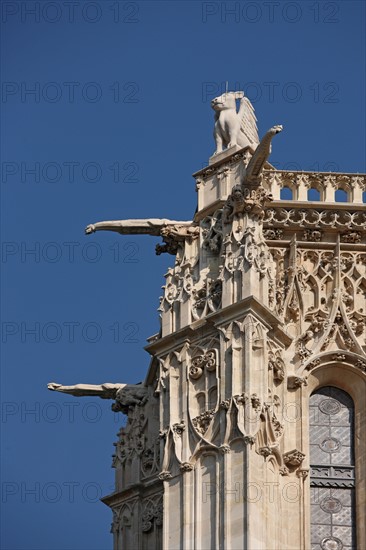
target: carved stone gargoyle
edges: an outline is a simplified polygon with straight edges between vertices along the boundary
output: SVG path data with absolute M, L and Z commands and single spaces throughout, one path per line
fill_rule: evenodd
M 125 220 L 103 221 L 88 225 L 85 230 L 86 235 L 101 230 L 112 231 L 127 235 L 135 235 L 142 234 L 163 237 L 164 245 L 157 244 L 156 248 L 156 255 L 166 252 L 175 255 L 177 252 L 179 245 L 187 239 L 191 240 L 199 237 L 199 227 L 193 221 L 177 221 L 165 219 L 150 218 L 152 219 L 131 219 Z
M 56 383 L 48 383 L 48 389 L 52 391 L 56 391 L 69 394 L 77 397 L 90 396 L 96 396 L 105 399 L 113 399 L 116 401 L 112 406 L 112 410 L 116 412 L 121 412 L 127 415 L 129 407 L 138 405 L 142 405 L 146 403 L 148 396 L 147 391 L 147 387 L 142 384 L 138 384 L 104 383 L 100 385 L 79 384 L 72 386 L 66 386 Z

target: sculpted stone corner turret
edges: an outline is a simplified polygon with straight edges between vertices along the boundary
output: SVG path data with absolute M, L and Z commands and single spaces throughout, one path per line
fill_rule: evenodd
M 86 227 L 86 233 L 102 230 L 163 237 L 155 252 L 175 254 L 175 261 L 166 274 L 159 307 L 161 330 L 149 339 L 146 351 L 153 357 L 143 385 L 112 384 L 64 386 L 49 383 L 49 389 L 77 396 L 87 395 L 116 400 L 112 408 L 127 415 L 127 423 L 119 432 L 112 464 L 116 471 L 116 491 L 102 499 L 113 511 L 114 550 L 136 548 L 197 550 L 203 548 L 267 548 L 286 550 L 310 548 L 310 485 L 316 466 L 312 465 L 309 444 L 309 396 L 322 383 L 344 384 L 366 395 L 366 213 L 361 193 L 366 191 L 366 177 L 358 174 L 324 174 L 275 170 L 268 162 L 273 137 L 283 129 L 274 125 L 259 142 L 254 108 L 242 92 L 228 92 L 214 99 L 216 151 L 205 168 L 194 174 L 199 204 L 192 222 L 150 218 L 99 222 Z M 348 193 L 349 202 L 335 204 L 335 193 L 340 188 Z M 337 539 L 326 533 L 316 547 L 326 548 Z M 362 433 L 360 405 L 356 420 L 357 433 Z M 293 199 L 281 200 L 281 191 L 287 187 Z M 365 490 L 365 474 L 359 468 L 358 479 Z M 312 191 L 319 193 L 318 201 L 309 202 Z M 296 492 L 297 500 L 291 500 L 290 487 Z M 352 470 L 339 468 L 343 476 Z

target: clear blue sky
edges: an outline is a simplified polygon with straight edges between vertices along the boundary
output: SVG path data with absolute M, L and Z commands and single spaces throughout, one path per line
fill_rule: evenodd
M 102 220 L 142 217 L 192 218 L 197 203 L 192 173 L 204 166 L 214 149 L 212 134 L 213 114 L 208 103 L 228 80 L 230 88 L 243 89 L 254 103 L 261 135 L 274 124 L 284 124 L 284 132 L 275 139 L 272 163 L 283 168 L 365 172 L 365 3 L 360 1 L 235 2 L 81 1 L 73 2 L 2 1 L 2 341 L 2 550 L 103 550 L 111 548 L 110 511 L 97 497 L 111 493 L 114 485 L 111 457 L 121 419 L 110 411 L 110 402 L 88 398 L 81 400 L 48 392 L 46 382 L 78 383 L 137 382 L 144 378 L 150 358 L 143 348 L 147 337 L 159 331 L 158 308 L 164 274 L 174 258 L 169 255 L 155 256 L 156 238 L 123 237 L 112 233 L 82 234 L 86 224 Z

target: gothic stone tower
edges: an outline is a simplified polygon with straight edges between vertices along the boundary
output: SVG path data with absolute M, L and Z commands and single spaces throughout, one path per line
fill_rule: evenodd
M 176 255 L 175 266 L 169 269 L 160 306 L 161 332 L 151 337 L 146 348 L 153 359 L 139 394 L 134 394 L 134 387 L 106 388 L 127 417 L 126 426 L 120 431 L 113 464 L 116 474 L 116 492 L 102 499 L 113 511 L 114 550 L 156 549 L 345 550 L 365 550 L 366 444 L 366 211 L 362 200 L 366 177 L 353 174 L 276 171 L 267 161 L 270 140 L 278 129 L 270 131 L 258 147 L 233 145 L 211 158 L 209 166 L 195 174 L 199 206 L 192 222 L 149 221 L 133 220 L 125 222 L 100 222 L 87 230 L 112 229 L 121 232 L 145 232 L 163 237 L 165 244 L 157 249 Z M 340 192 L 348 202 L 335 202 Z

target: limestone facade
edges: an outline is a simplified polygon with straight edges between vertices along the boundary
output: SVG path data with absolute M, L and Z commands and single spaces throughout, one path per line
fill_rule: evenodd
M 274 171 L 267 162 L 260 178 L 251 183 L 245 173 L 254 152 L 248 147 L 225 154 L 195 175 L 199 207 L 192 223 L 193 230 L 175 243 L 176 265 L 168 270 L 160 306 L 161 332 L 149 339 L 147 350 L 153 358 L 145 382 L 150 397 L 144 404 L 129 408 L 127 426 L 121 430 L 115 453 L 116 491 L 103 499 L 113 510 L 114 549 L 239 549 L 272 550 L 365 548 L 366 414 L 366 206 L 362 201 L 366 180 L 363 175 Z M 354 421 L 351 427 L 354 461 L 337 460 L 329 451 L 316 465 L 310 455 L 311 431 L 310 396 L 318 389 L 332 387 L 346 391 L 354 405 Z M 351 522 L 335 512 L 335 492 L 349 487 L 356 493 L 354 506 L 346 510 L 351 516 Z M 324 504 L 311 501 L 313 484 L 317 495 L 324 488 L 328 495 L 324 501 L 334 508 L 320 521 L 313 517 L 311 510 Z M 325 435 L 314 443 L 316 448 L 336 443 Z M 347 192 L 348 202 L 335 202 L 337 189 Z M 280 200 L 283 187 L 292 193 L 292 199 Z M 328 408 L 336 407 L 336 399 L 327 397 Z M 336 413 L 326 418 L 337 423 Z M 319 200 L 309 200 L 313 192 Z
M 102 499 L 113 510 L 114 549 L 255 550 L 364 550 L 366 546 L 365 520 L 366 512 L 366 176 L 355 174 L 276 171 L 268 162 L 272 139 L 283 127 L 273 126 L 258 145 L 254 111 L 245 119 L 246 103 L 242 96 L 231 96 L 227 107 L 225 98 L 216 98 L 213 108 L 218 112 L 215 128 L 216 154 L 211 157 L 209 166 L 194 174 L 199 204 L 193 220 L 181 222 L 161 219 L 100 222 L 87 226 L 86 233 L 107 229 L 124 234 L 141 233 L 163 237 L 156 254 L 167 252 L 175 257 L 174 266 L 168 269 L 160 305 L 161 331 L 149 339 L 146 349 L 152 360 L 143 385 L 114 384 L 63 386 L 52 382 L 49 389 L 77 395 L 95 395 L 116 400 L 113 408 L 127 415 L 126 425 L 120 430 L 114 453 L 115 491 Z M 240 97 L 241 107 L 237 114 L 234 101 Z M 250 144 L 244 146 L 242 131 Z

